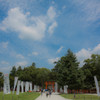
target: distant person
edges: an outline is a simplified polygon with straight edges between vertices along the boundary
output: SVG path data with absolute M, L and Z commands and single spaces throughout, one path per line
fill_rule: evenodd
M 51 90 L 49 90 L 49 96 L 51 96 Z
M 74 99 L 76 97 L 75 92 L 74 90 Z
M 48 94 L 48 90 L 46 90 L 46 97 L 48 97 L 49 93 Z
M 41 97 L 43 93 L 43 89 L 41 89 Z

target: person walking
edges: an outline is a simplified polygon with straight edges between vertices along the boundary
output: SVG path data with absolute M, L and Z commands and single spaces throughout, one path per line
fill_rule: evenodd
M 46 90 L 46 97 L 48 97 L 49 93 L 48 94 L 48 90 Z
M 51 96 L 51 90 L 49 90 L 49 96 Z
M 43 93 L 43 89 L 41 89 L 41 97 Z

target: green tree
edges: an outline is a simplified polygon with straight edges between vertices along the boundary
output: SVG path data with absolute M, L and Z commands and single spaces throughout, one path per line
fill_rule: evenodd
M 36 81 L 36 76 L 37 72 L 36 71 L 36 67 L 34 66 L 28 66 L 30 67 L 25 67 L 23 70 L 21 75 L 20 78 L 22 81 L 32 81 L 35 85 Z
M 94 54 L 92 54 L 90 59 L 87 59 L 83 62 L 85 63 L 83 67 L 82 66 L 82 71 L 83 69 L 85 77 L 84 84 L 84 88 L 88 89 L 92 89 L 90 88 L 95 87 L 94 80 L 94 76 L 98 76 L 97 77 L 99 80 L 100 82 L 100 55 Z
M 80 89 L 84 89 L 84 81 L 86 77 L 84 74 L 84 71 L 80 68 L 79 67 L 77 80 L 79 88 Z
M 16 71 L 17 71 L 15 66 L 13 66 L 10 72 L 10 77 L 9 75 L 10 80 L 10 84 L 11 90 L 13 88 L 14 84 L 14 78 L 16 75 Z
M 4 73 L 0 72 L 0 88 L 3 87 L 3 74 Z
M 34 63 L 33 61 L 32 66 L 36 67 L 34 66 L 36 65 L 35 62 Z
M 10 72 L 11 77 L 12 76 L 15 76 L 16 74 L 16 68 L 17 67 L 13 66 Z
M 52 68 L 51 71 L 49 73 L 49 81 L 57 81 L 57 74 Z
M 49 76 L 50 70 L 46 68 L 37 68 L 37 77 L 36 75 L 37 79 L 37 84 L 43 87 L 44 87 L 44 85 L 45 81 L 49 81 Z
M 78 73 L 79 67 L 78 69 L 79 61 L 78 63 L 76 57 L 70 49 L 68 50 L 66 55 L 62 57 L 61 58 L 57 63 L 56 61 L 56 64 L 53 70 L 53 71 L 57 73 L 57 78 L 58 82 L 61 86 L 68 85 L 70 89 L 78 89 L 79 87 Z
M 21 77 L 23 73 L 23 68 L 22 70 L 21 66 L 19 66 L 16 71 L 16 75 L 19 79 L 20 81 L 21 79 Z

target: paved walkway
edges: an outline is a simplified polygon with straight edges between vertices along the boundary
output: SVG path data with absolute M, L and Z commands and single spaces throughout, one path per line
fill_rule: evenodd
M 46 97 L 46 94 L 44 92 L 41 97 L 41 95 L 35 100 L 72 100 L 70 99 L 66 99 L 57 94 L 54 93 L 50 96 Z

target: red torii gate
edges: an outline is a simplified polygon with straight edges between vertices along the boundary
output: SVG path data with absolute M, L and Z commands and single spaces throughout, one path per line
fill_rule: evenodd
M 46 85 L 45 89 L 47 89 L 49 84 L 50 85 L 51 85 L 54 93 L 55 91 L 55 87 L 54 89 L 55 83 L 54 81 L 46 81 L 45 84 Z

